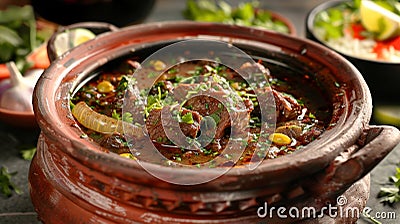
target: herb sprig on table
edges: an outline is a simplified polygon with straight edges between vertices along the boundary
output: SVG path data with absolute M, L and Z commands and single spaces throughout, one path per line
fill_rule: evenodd
M 378 197 L 382 199 L 381 200 L 382 203 L 393 204 L 397 202 L 400 202 L 400 166 L 397 166 L 396 169 L 396 174 L 392 176 L 389 177 L 389 181 L 391 182 L 391 186 L 387 187 L 381 187 Z
M 12 172 L 11 174 L 8 170 L 8 168 L 3 166 L 0 170 L 0 194 L 2 194 L 6 196 L 6 197 L 10 197 L 12 195 L 12 191 L 13 191 L 18 194 L 22 194 L 23 192 L 12 182 L 11 178 L 17 174 L 17 172 Z M 21 156 L 24 160 L 31 161 L 36 152 L 36 147 L 28 146 L 23 146 L 20 151 Z
M 22 191 L 11 181 L 12 175 L 13 177 L 16 173 L 17 172 L 9 173 L 7 168 L 5 167 L 1 167 L 0 172 L 0 192 L 6 196 L 7 197 L 11 196 L 12 194 L 12 190 L 13 190 L 18 194 L 22 194 Z
M 36 152 L 36 147 L 25 147 L 19 151 L 21 155 L 24 160 L 31 161 Z

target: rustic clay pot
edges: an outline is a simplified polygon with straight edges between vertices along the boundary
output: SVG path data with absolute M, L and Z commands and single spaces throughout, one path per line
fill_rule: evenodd
M 309 206 L 319 209 L 329 203 L 335 203 L 338 196 L 363 177 L 391 151 L 400 142 L 400 132 L 391 126 L 368 126 L 372 108 L 371 97 L 367 86 L 359 72 L 340 55 L 314 42 L 269 31 L 228 25 L 190 22 L 164 22 L 128 27 L 105 34 L 76 48 L 54 61 L 38 82 L 34 95 L 34 110 L 42 131 L 38 142 L 37 153 L 32 162 L 29 175 L 31 197 L 40 220 L 46 223 L 196 223 L 250 223 L 266 221 L 273 223 L 294 221 L 275 217 L 262 219 L 257 216 L 257 210 L 267 202 L 269 206 L 275 205 L 304 207 Z M 178 185 L 163 181 L 146 172 L 138 162 L 123 158 L 115 154 L 103 152 L 99 146 L 85 138 L 81 138 L 83 132 L 78 128 L 69 108 L 69 95 L 71 90 L 92 71 L 114 59 L 134 53 L 155 43 L 195 38 L 199 36 L 251 46 L 272 61 L 270 69 L 274 72 L 295 72 L 302 75 L 308 74 L 319 82 L 321 89 L 331 102 L 336 101 L 340 106 L 334 108 L 335 125 L 302 150 L 276 159 L 265 161 L 254 170 L 243 168 L 234 168 L 218 178 L 206 183 L 195 185 Z M 210 168 L 199 173 L 196 169 L 167 167 L 154 164 L 146 166 L 177 178 L 189 178 L 197 175 L 212 176 L 216 171 Z M 335 82 L 343 86 L 346 94 L 339 94 Z

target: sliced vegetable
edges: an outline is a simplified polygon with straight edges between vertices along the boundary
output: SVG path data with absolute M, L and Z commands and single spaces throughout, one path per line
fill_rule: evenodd
M 274 133 L 269 136 L 269 140 L 273 143 L 279 146 L 282 146 L 289 145 L 291 142 L 292 141 L 290 137 L 282 133 Z
M 101 93 L 108 93 L 113 91 L 114 90 L 114 86 L 108 81 L 106 80 L 104 80 L 100 82 L 97 86 L 98 91 Z
M 366 0 L 361 1 L 359 12 L 360 11 L 361 22 L 366 29 L 371 32 L 376 33 L 377 39 L 382 40 L 388 39 L 392 37 L 397 35 L 400 27 L 400 16 L 396 14 L 384 7 L 372 1 Z
M 75 29 L 67 30 L 57 35 L 54 41 L 54 48 L 55 46 L 57 56 L 60 56 L 67 51 L 79 45 L 96 37 L 96 35 L 91 31 L 87 29 L 83 28 L 77 28 Z
M 142 137 L 143 133 L 142 129 L 137 126 L 125 122 L 121 120 L 118 120 L 96 112 L 89 107 L 85 102 L 81 101 L 75 105 L 72 109 L 72 113 L 74 117 L 78 120 L 78 122 L 87 128 L 98 132 L 107 134 L 111 134 L 115 132 L 123 134 L 127 134 L 131 136 L 138 137 Z
M 136 159 L 136 157 L 135 157 L 130 153 L 122 153 L 118 155 L 120 155 L 120 156 L 125 158 L 132 159 Z
M 10 74 L 7 68 L 6 64 L 0 64 L 0 80 L 6 78 L 8 78 Z
M 47 53 L 47 44 L 42 44 L 42 45 L 29 54 L 26 59 L 28 63 L 32 64 L 31 70 L 32 69 L 45 69 L 49 67 L 50 66 L 50 62 Z

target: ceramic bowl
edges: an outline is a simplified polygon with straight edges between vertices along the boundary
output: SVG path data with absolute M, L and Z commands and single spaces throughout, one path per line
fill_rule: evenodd
M 372 99 L 366 83 L 357 69 L 339 54 L 312 41 L 261 29 L 220 24 L 179 21 L 173 21 L 132 26 L 102 35 L 75 48 L 62 57 L 56 59 L 40 79 L 34 91 L 34 108 L 41 131 L 37 148 L 37 153 L 31 164 L 29 176 L 31 198 L 40 219 L 46 223 L 56 223 L 62 220 L 68 223 L 172 223 L 234 223 L 271 221 L 272 223 L 293 222 L 293 219 L 281 219 L 275 216 L 263 219 L 256 212 L 267 203 L 273 205 L 302 207 L 313 206 L 317 211 L 328 204 L 336 204 L 336 198 L 364 176 L 400 142 L 400 133 L 398 129 L 388 126 L 369 126 L 372 109 Z M 70 111 L 69 96 L 76 86 L 94 71 L 115 60 L 129 56 L 146 57 L 160 47 L 183 40 L 199 39 L 222 41 L 239 47 L 254 57 L 265 61 L 273 74 L 290 74 L 302 77 L 307 74 L 308 82 L 318 82 L 320 90 L 332 107 L 332 127 L 302 150 L 274 159 L 265 161 L 254 169 L 234 167 L 218 178 L 213 178 L 218 169 L 205 169 L 200 172 L 196 169 L 181 167 L 171 167 L 126 159 L 112 153 L 106 153 L 102 147 L 87 138 L 78 126 Z M 211 181 L 200 184 L 182 185 L 164 181 L 147 172 L 144 168 L 160 172 L 167 177 L 178 180 L 200 177 L 211 177 Z M 306 81 L 303 88 L 308 88 Z
M 399 104 L 398 96 L 400 95 L 400 89 L 397 84 L 400 82 L 400 63 L 396 62 L 386 62 L 382 61 L 365 59 L 347 54 L 339 52 L 359 70 L 369 86 L 375 104 Z M 328 1 L 316 6 L 310 11 L 306 17 L 305 25 L 307 38 L 308 38 L 321 44 L 328 47 L 325 42 L 316 35 L 314 31 L 314 22 L 317 14 L 323 11 L 336 6 L 345 2 L 352 2 L 347 0 L 337 0 L 333 1 Z M 330 48 L 334 51 L 336 49 Z
M 47 45 L 47 54 L 50 61 L 50 62 L 55 61 L 57 57 L 62 56 L 57 54 L 56 46 L 55 45 L 55 41 L 58 35 L 73 29 L 77 29 L 79 28 L 86 29 L 90 31 L 97 36 L 103 33 L 113 31 L 115 31 L 119 28 L 114 25 L 109 23 L 103 22 L 78 22 L 80 23 L 76 23 L 69 25 L 63 26 L 59 26 L 55 33 L 49 38 Z
M 10 127 L 27 129 L 28 130 L 39 129 L 36 120 L 33 110 L 23 111 L 14 110 L 10 108 L 9 104 L 8 107 L 0 107 L 0 121 L 5 124 L 9 125 Z M 32 82 L 36 82 L 42 73 L 44 69 L 31 69 L 25 73 L 25 77 Z M 12 86 L 10 78 L 5 78 L 7 79 L 0 80 L 0 97 L 3 97 L 4 92 L 12 88 Z M 14 102 L 9 100 L 8 100 L 7 103 Z M 33 87 L 31 87 L 31 91 L 33 92 Z
M 38 127 L 35 116 L 33 111 L 17 111 L 4 108 L 0 108 L 0 121 L 3 123 L 8 125 L 12 127 L 31 129 L 38 129 Z M 11 85 L 9 80 L 0 80 L 1 82 L 2 88 L 0 92 L 0 98 L 6 89 L 11 88 Z
M 2 108 L 0 108 L 0 120 L 4 123 L 10 126 L 15 127 L 29 129 L 34 129 L 38 128 L 38 125 L 37 125 L 35 116 L 33 112 L 23 112 L 10 110 Z
M 296 36 L 297 35 L 297 31 L 296 28 L 292 22 L 286 17 L 274 11 L 268 11 L 270 12 L 273 19 L 279 21 L 283 22 L 288 28 L 289 29 L 289 33 L 288 34 Z

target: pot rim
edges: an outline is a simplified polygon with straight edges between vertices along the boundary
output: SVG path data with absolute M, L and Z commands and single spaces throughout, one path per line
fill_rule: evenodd
M 76 127 L 71 127 L 72 123 L 65 123 L 65 117 L 73 120 L 69 107 L 69 91 L 73 86 L 72 82 L 82 71 L 82 66 L 87 71 L 98 67 L 109 61 L 125 54 L 135 47 L 145 46 L 149 42 L 158 40 L 171 38 L 178 40 L 185 38 L 194 38 L 206 34 L 216 37 L 227 36 L 231 39 L 243 39 L 250 42 L 257 42 L 269 44 L 282 48 L 293 47 L 292 51 L 299 52 L 307 49 L 305 55 L 324 64 L 335 62 L 343 66 L 345 72 L 349 72 L 348 83 L 359 87 L 359 91 L 353 91 L 345 103 L 348 103 L 336 126 L 326 131 L 317 139 L 300 151 L 264 162 L 254 170 L 235 168 L 228 171 L 224 176 L 243 176 L 251 174 L 272 174 L 278 177 L 287 172 L 300 175 L 314 173 L 327 166 L 338 154 L 354 144 L 368 124 L 372 111 L 372 99 L 368 88 L 363 78 L 356 68 L 342 56 L 334 51 L 315 42 L 305 39 L 262 29 L 223 24 L 185 21 L 168 21 L 129 26 L 113 32 L 103 34 L 73 49 L 54 61 L 44 73 L 35 87 L 33 103 L 37 120 L 42 132 L 64 145 L 63 151 L 86 164 L 96 163 L 111 164 L 114 166 L 97 166 L 97 168 L 107 173 L 114 173 L 122 170 L 128 172 L 132 169 L 143 169 L 138 163 L 116 155 L 100 152 L 97 145 L 81 138 Z M 197 169 L 167 167 L 162 165 L 152 164 L 146 164 L 152 169 L 161 169 L 167 173 L 175 172 L 191 175 L 199 173 Z M 202 175 L 212 175 L 217 171 L 216 167 L 211 169 L 202 170 Z M 157 34 L 149 35 L 145 41 L 140 34 L 155 32 Z M 122 38 L 135 36 L 135 38 L 118 43 Z M 74 77 L 65 78 L 70 73 L 75 73 Z M 323 53 L 327 57 L 318 57 L 318 53 Z M 178 29 L 180 33 L 173 33 Z M 249 36 L 252 40 L 246 40 Z M 96 62 L 87 63 L 92 60 Z M 279 39 L 278 43 L 275 39 Z

